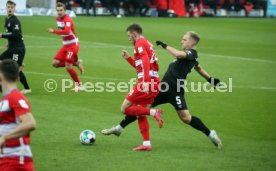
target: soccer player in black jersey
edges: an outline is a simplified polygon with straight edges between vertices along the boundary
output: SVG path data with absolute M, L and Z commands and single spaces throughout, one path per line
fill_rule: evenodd
M 23 65 L 22 67 L 24 57 L 25 55 L 25 46 L 23 40 L 22 33 L 21 24 L 18 18 L 14 15 L 15 11 L 15 8 L 16 4 L 12 1 L 7 1 L 6 6 L 7 12 L 7 16 L 5 20 L 5 29 L 6 33 L 0 33 L 0 38 L 3 38 L 8 40 L 7 50 L 3 52 L 0 56 L 0 60 L 9 59 L 11 59 L 17 62 L 20 67 L 20 74 L 19 72 L 20 82 L 23 84 L 24 88 L 21 92 L 24 94 L 30 93 L 32 91 L 31 90 L 27 82 L 25 75 L 22 70 L 23 70 Z
M 197 117 L 190 114 L 185 100 L 184 95 L 185 91 L 183 83 L 184 83 L 183 79 L 186 79 L 187 75 L 190 73 L 193 68 L 213 86 L 218 86 L 221 80 L 211 77 L 199 64 L 198 59 L 198 55 L 196 50 L 196 46 L 199 42 L 200 38 L 198 34 L 194 32 L 186 32 L 182 39 L 182 46 L 184 50 L 178 50 L 172 47 L 161 41 L 156 41 L 156 44 L 161 46 L 176 58 L 169 66 L 162 80 L 165 84 L 161 84 L 161 90 L 155 99 L 152 107 L 162 104 L 166 103 L 170 103 L 174 107 L 180 118 L 183 122 L 204 133 L 213 143 L 219 150 L 222 146 L 222 143 L 217 134 L 215 130 L 208 129 L 206 125 Z M 129 124 L 135 121 L 137 117 L 126 116 L 121 122 L 120 124 L 115 127 L 108 129 L 101 130 L 104 135 L 116 134 L 115 135 L 119 136 L 124 128 Z M 168 86 L 168 91 L 161 91 L 167 88 L 162 86 Z

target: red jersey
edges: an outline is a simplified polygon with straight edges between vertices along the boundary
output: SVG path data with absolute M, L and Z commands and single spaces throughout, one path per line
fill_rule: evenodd
M 79 42 L 78 38 L 75 32 L 74 25 L 73 21 L 69 15 L 65 15 L 65 16 L 61 18 L 59 17 L 56 18 L 58 29 L 59 30 L 54 30 L 54 33 L 62 36 L 63 44 L 64 45 L 75 44 Z
M 158 76 L 159 67 L 154 47 L 147 39 L 143 38 L 142 38 L 138 40 L 137 40 L 134 47 L 134 59 L 132 58 L 128 58 L 127 60 L 132 66 L 136 68 L 137 73 L 139 82 L 143 81 L 144 82 L 150 82 L 151 77 L 152 78 L 159 81 L 159 74 Z
M 30 112 L 30 105 L 27 99 L 26 98 L 19 90 L 16 89 L 11 92 L 3 97 L 0 101 L 0 136 L 4 135 L 14 129 L 18 126 L 20 122 L 18 117 L 27 113 Z M 21 164 L 23 164 L 25 159 L 27 160 L 31 160 L 32 156 L 32 155 L 30 147 L 30 135 L 29 133 L 24 136 L 16 139 L 8 140 L 6 141 L 5 146 L 3 149 L 3 154 L 0 154 L 0 161 L 2 157 L 3 158 L 18 157 L 19 160 Z

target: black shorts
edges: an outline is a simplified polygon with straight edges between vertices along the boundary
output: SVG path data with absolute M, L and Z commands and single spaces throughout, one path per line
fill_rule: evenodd
M 153 105 L 152 103 L 152 107 L 158 106 L 158 105 L 162 104 L 169 103 L 174 106 L 175 109 L 178 110 L 186 110 L 188 109 L 184 96 L 185 92 L 177 92 L 177 90 L 171 87 L 168 91 L 164 92 L 160 91 L 156 98 L 155 99 Z
M 14 48 L 12 49 L 8 49 L 1 54 L 0 56 L 0 60 L 11 59 L 17 62 L 19 66 L 23 66 L 22 65 L 24 59 L 25 53 L 25 48 Z

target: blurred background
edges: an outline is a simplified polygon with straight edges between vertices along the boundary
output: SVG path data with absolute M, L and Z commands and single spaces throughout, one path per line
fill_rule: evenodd
M 63 2 L 66 6 L 68 13 L 72 16 L 80 15 L 99 16 L 115 16 L 119 18 L 122 17 L 134 16 L 141 17 L 276 17 L 276 0 L 14 0 L 17 4 L 17 15 L 55 15 L 55 6 L 56 2 Z M 1 0 L 0 5 L 0 15 L 5 15 L 5 1 Z

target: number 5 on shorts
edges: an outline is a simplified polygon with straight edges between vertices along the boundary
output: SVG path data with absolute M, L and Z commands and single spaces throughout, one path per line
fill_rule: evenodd
M 176 97 L 176 103 L 179 105 L 181 105 L 181 101 L 180 96 L 176 96 L 175 99 Z

